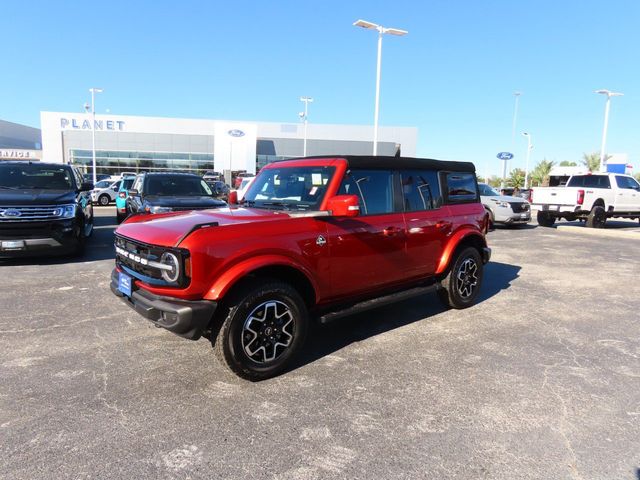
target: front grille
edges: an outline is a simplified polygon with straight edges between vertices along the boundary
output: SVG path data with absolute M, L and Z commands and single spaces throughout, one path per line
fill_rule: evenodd
M 185 286 L 189 279 L 184 274 L 184 258 L 188 255 L 188 251 L 181 249 L 175 249 L 148 244 L 141 242 L 116 234 L 115 237 L 116 261 L 116 265 L 122 268 L 139 279 L 147 283 L 158 285 L 175 286 Z M 162 277 L 161 268 L 161 257 L 164 252 L 170 252 L 177 256 L 180 266 L 181 275 L 177 281 L 172 283 L 168 282 Z
M 510 202 L 510 206 L 511 206 L 513 212 L 516 213 L 528 212 L 530 208 L 529 204 L 524 202 Z
M 48 205 L 44 206 L 0 206 L 0 223 L 5 222 L 18 222 L 43 221 L 61 218 L 63 211 L 62 206 L 56 205 Z

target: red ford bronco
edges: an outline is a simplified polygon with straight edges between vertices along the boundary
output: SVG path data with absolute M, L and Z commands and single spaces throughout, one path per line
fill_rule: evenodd
M 241 204 L 213 210 L 132 216 L 115 233 L 116 264 L 111 281 L 112 292 L 153 323 L 188 339 L 206 338 L 212 341 L 217 357 L 236 374 L 249 380 L 261 380 L 281 373 L 303 347 L 310 320 L 325 323 L 350 314 L 435 290 L 448 307 L 465 308 L 475 303 L 482 283 L 483 266 L 491 256 L 484 237 L 489 220 L 480 201 L 473 163 L 392 157 L 339 156 L 280 161 L 264 167 L 247 191 Z

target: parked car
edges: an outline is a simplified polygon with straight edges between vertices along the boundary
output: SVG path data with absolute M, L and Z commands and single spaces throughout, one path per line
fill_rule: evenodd
M 91 198 L 93 203 L 103 206 L 107 206 L 116 199 L 120 186 L 121 182 L 120 180 L 113 182 L 110 180 L 102 180 L 95 184 L 94 188 L 91 192 Z
M 137 176 L 126 200 L 126 211 L 129 215 L 141 213 L 148 214 L 164 213 L 174 211 L 199 210 L 226 206 L 226 203 L 215 198 L 213 192 L 207 183 L 198 175 L 187 173 L 163 172 L 148 172 Z
M 129 175 L 123 174 L 123 175 L 117 194 L 115 201 L 116 205 L 116 213 L 117 223 L 121 223 L 125 219 L 128 214 L 126 208 L 126 202 L 128 195 L 128 191 L 133 184 L 136 177 L 135 175 Z
M 240 172 L 235 176 L 234 183 L 234 188 L 239 189 L 241 185 L 243 179 L 255 176 L 254 174 L 247 172 Z
M 242 205 L 217 210 L 131 217 L 115 231 L 116 264 L 111 277 L 111 291 L 156 325 L 189 339 L 207 338 L 213 343 L 216 356 L 237 375 L 254 381 L 280 374 L 303 348 L 310 320 L 324 323 L 380 305 L 435 291 L 446 305 L 463 309 L 476 303 L 483 279 L 483 267 L 491 254 L 484 237 L 489 221 L 479 198 L 473 163 L 404 158 L 347 156 L 273 162 L 262 169 L 247 192 Z
M 202 178 L 208 183 L 214 182 L 217 181 L 221 181 L 223 176 L 221 173 L 214 171 L 206 171 L 203 176 Z
M 528 223 L 531 219 L 531 210 L 530 205 L 524 198 L 497 194 L 494 189 L 487 184 L 478 183 L 482 203 L 489 214 L 491 223 L 494 224 L 498 223 L 508 225 L 519 225 Z
M 96 177 L 97 182 L 96 183 L 103 180 L 108 180 L 112 177 L 108 174 L 97 174 Z M 93 175 L 91 174 L 82 174 L 83 182 L 93 182 Z
M 246 192 L 251 184 L 255 178 L 255 176 L 251 176 L 249 177 L 243 177 L 240 185 L 237 190 L 237 197 L 239 201 L 243 199 Z
M 78 170 L 68 165 L 33 162 L 18 162 L 2 161 L 0 165 L 0 257 L 11 257 L 47 253 L 81 253 L 87 237 L 91 235 L 93 228 L 93 211 L 89 193 L 93 186 L 91 182 L 83 182 L 82 176 Z
M 213 193 L 213 196 L 217 198 L 226 202 L 228 200 L 228 196 L 230 191 L 230 187 L 222 181 L 214 181 L 212 182 L 207 182 Z
M 571 176 L 565 186 L 553 187 L 536 187 L 531 190 L 531 203 L 538 209 L 537 218 L 539 225 L 551 228 L 557 219 L 562 218 L 570 221 L 578 219 L 584 220 L 587 227 L 604 228 L 607 219 L 617 217 L 635 219 L 640 219 L 640 184 L 630 175 L 607 173 L 599 174 L 583 174 Z

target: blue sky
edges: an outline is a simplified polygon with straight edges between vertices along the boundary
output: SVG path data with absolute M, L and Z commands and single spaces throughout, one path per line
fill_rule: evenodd
M 592 92 L 602 88 L 624 92 L 625 97 L 613 98 L 606 151 L 627 153 L 636 173 L 640 168 L 640 61 L 640 2 L 635 0 L 585 1 L 446 0 L 422 1 L 281 1 L 261 2 L 179 1 L 38 2 L 3 0 L 3 38 L 0 47 L 3 68 L 0 77 L 0 119 L 39 127 L 39 111 L 80 111 L 92 85 L 106 89 L 98 98 L 97 112 L 137 115 L 295 122 L 302 105 L 298 99 L 302 94 L 315 97 L 308 116 L 311 123 L 372 124 L 375 87 L 376 33 L 351 26 L 359 18 L 410 31 L 406 37 L 385 36 L 383 45 L 380 124 L 419 127 L 418 156 L 473 161 L 481 173 L 498 174 L 501 168 L 495 153 L 514 150 L 514 166 L 523 166 L 527 140 L 519 132 L 530 131 L 533 140 L 532 165 L 544 158 L 557 161 L 581 159 L 582 153 L 600 150 L 605 98 Z M 515 146 L 510 141 L 515 90 L 522 92 Z

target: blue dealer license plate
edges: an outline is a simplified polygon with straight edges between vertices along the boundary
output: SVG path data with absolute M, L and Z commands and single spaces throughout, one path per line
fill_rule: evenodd
M 118 290 L 123 293 L 129 297 L 131 297 L 132 291 L 132 278 L 129 276 L 121 272 L 119 272 Z

